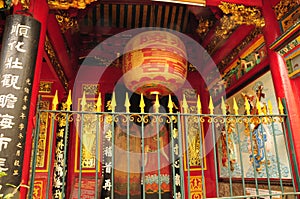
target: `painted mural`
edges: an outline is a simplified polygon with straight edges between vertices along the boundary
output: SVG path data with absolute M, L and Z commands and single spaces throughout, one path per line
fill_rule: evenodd
M 245 107 L 245 100 L 249 101 L 248 102 L 251 115 L 258 115 L 256 107 L 260 105 L 261 115 L 269 114 L 278 115 L 277 101 L 275 95 L 271 73 L 268 72 L 257 79 L 226 100 L 226 111 L 229 119 L 226 125 L 222 124 L 217 125 L 218 139 L 218 152 L 220 177 L 245 178 L 276 178 L 287 179 L 291 178 L 288 161 L 285 138 L 283 132 L 282 122 L 275 121 L 267 117 L 246 117 L 240 117 L 239 122 L 233 123 L 229 116 L 235 114 L 234 105 L 234 100 L 236 101 L 239 115 L 246 115 Z M 275 116 L 273 118 L 280 118 Z

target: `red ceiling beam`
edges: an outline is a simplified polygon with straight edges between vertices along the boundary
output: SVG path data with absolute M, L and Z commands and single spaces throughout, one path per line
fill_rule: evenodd
M 48 19 L 47 34 L 52 45 L 55 51 L 60 63 L 61 64 L 68 79 L 71 80 L 74 76 L 76 73 L 75 69 L 74 68 L 70 60 L 70 57 L 67 51 L 67 49 L 65 45 L 65 41 L 62 35 L 60 27 L 55 17 L 55 15 L 51 14 L 49 14 Z
M 215 64 L 217 64 L 224 59 L 224 57 L 228 56 L 232 50 L 238 46 L 245 38 L 254 28 L 254 26 L 244 25 L 242 25 L 236 29 L 227 40 L 225 44 L 217 51 L 213 54 L 212 59 L 214 60 Z

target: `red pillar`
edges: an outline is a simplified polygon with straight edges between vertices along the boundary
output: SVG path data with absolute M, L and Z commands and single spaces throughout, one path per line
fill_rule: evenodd
M 32 133 L 34 126 L 34 120 L 36 108 L 38 94 L 39 88 L 40 76 L 41 72 L 43 55 L 44 51 L 44 45 L 46 33 L 47 24 L 47 20 L 49 8 L 46 0 L 31 0 L 30 3 L 29 13 L 37 20 L 41 23 L 41 27 L 40 36 L 35 68 L 33 85 L 32 89 L 31 100 L 28 118 L 28 124 L 26 134 L 26 141 L 24 154 L 22 174 L 22 184 L 28 185 L 30 167 L 30 163 L 32 146 Z M 20 198 L 26 198 L 26 194 L 28 190 L 26 187 L 20 186 Z M 17 12 L 22 10 L 21 6 L 19 5 L 15 7 L 14 12 Z
M 281 34 L 278 22 L 269 0 L 263 0 L 262 12 L 265 19 L 266 24 L 263 30 L 264 35 L 268 51 L 268 55 L 270 62 L 270 68 L 273 79 L 276 96 L 281 98 L 285 98 L 287 107 L 287 111 L 290 121 L 290 125 L 292 133 L 292 137 L 294 144 L 294 148 L 289 148 L 295 151 L 296 161 L 293 163 L 296 163 L 294 170 L 296 176 L 299 171 L 300 159 L 300 118 L 299 116 L 300 112 L 300 108 L 299 97 L 296 92 L 297 88 L 295 83 L 292 81 L 296 81 L 289 78 L 284 58 L 274 51 L 270 50 L 270 46 Z M 300 185 L 298 181 L 298 188 Z

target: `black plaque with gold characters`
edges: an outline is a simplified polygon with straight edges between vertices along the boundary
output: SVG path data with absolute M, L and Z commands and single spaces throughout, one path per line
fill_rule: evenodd
M 24 153 L 27 124 L 30 103 L 32 86 L 34 76 L 39 74 L 34 74 L 41 24 L 30 16 L 20 15 L 11 15 L 7 17 L 3 38 L 0 63 L 0 148 L 0 199 L 20 186 L 21 181 L 23 157 Z

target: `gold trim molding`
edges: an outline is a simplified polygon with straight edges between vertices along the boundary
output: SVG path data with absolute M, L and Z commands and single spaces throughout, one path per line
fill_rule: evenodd
M 300 5 L 300 2 L 296 0 L 297 1 L 293 0 L 281 0 L 278 4 L 273 7 L 274 10 L 276 14 L 277 20 L 280 20 L 283 16 L 289 12 L 295 7 L 298 5 Z
M 51 10 L 52 9 L 61 9 L 65 10 L 70 8 L 85 9 L 87 5 L 92 3 L 93 2 L 98 1 L 96 0 L 48 0 L 48 4 Z
M 58 59 L 55 52 L 53 47 L 50 41 L 49 40 L 48 36 L 46 36 L 45 41 L 45 45 L 44 47 L 45 51 L 49 57 L 49 59 L 55 70 L 66 91 L 68 90 L 68 80 Z
M 250 42 L 260 34 L 262 34 L 262 30 L 260 28 L 256 28 L 244 39 L 242 43 L 241 43 L 235 48 L 231 51 L 230 55 L 229 55 L 224 59 L 218 65 L 219 70 L 224 70 L 232 60 L 238 56 L 238 55 L 249 43 Z

